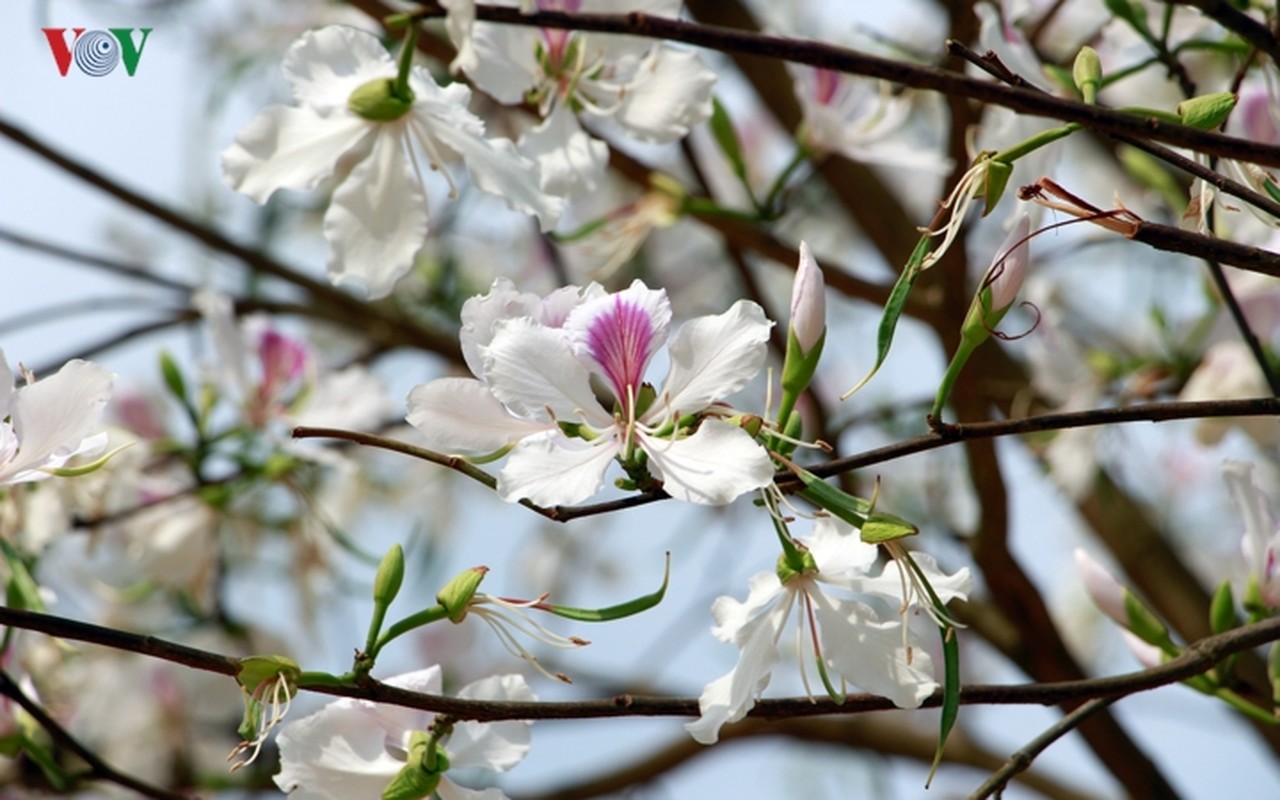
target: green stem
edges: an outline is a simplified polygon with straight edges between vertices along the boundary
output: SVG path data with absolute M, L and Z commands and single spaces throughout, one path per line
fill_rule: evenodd
M 955 382 L 969 358 L 977 347 L 986 336 L 979 339 L 968 336 L 963 336 L 960 344 L 950 362 L 939 387 L 930 415 L 934 420 L 941 421 L 943 409 Z
M 761 213 L 771 218 L 777 216 L 776 205 L 779 196 L 785 187 L 792 174 L 806 161 L 810 159 L 810 152 L 803 144 L 799 144 L 792 158 L 775 179 L 768 192 L 763 203 L 757 207 Z
M 448 612 L 443 605 L 437 605 L 408 616 L 390 626 L 386 631 L 366 652 L 370 660 L 376 660 L 377 656 L 386 645 L 403 634 L 422 626 L 448 617 Z
M 397 74 L 392 86 L 392 95 L 408 102 L 413 102 L 414 95 L 409 85 L 409 78 L 416 47 L 418 32 L 418 26 L 416 22 L 408 26 L 398 59 Z
M 1069 123 L 1062 126 L 1043 131 L 1006 150 L 1002 151 L 991 157 L 991 160 L 1010 163 L 1046 145 L 1070 135 L 1083 127 L 1078 123 Z

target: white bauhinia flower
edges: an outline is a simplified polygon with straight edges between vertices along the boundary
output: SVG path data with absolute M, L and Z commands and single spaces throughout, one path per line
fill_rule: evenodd
M 820 153 L 836 152 L 849 159 L 887 167 L 915 169 L 943 175 L 952 168 L 951 160 L 943 156 L 938 150 L 903 138 L 913 109 L 913 100 L 911 94 L 894 94 L 889 84 L 825 69 L 788 63 L 794 82 L 795 93 L 801 105 L 803 116 L 800 138 L 810 150 Z
M 25 385 L 15 388 L 15 375 L 0 348 L 0 486 L 44 479 L 52 474 L 44 470 L 61 468 L 71 457 L 99 452 L 107 443 L 107 433 L 91 433 L 101 422 L 104 408 L 112 393 L 113 375 L 99 365 L 77 359 L 68 362 L 55 375 L 36 381 L 29 373 L 25 377 Z
M 371 298 L 385 296 L 410 268 L 428 233 L 427 199 L 423 185 L 422 160 L 434 171 L 460 159 L 475 187 L 504 198 L 511 208 L 537 216 L 544 231 L 555 225 L 564 203 L 540 190 L 538 168 L 506 139 L 484 137 L 484 123 L 467 109 L 471 91 L 460 83 L 441 88 L 424 68 L 411 68 L 407 82 L 413 100 L 392 112 L 364 112 L 382 118 L 370 119 L 353 109 L 353 94 L 397 76 L 397 66 L 375 35 L 335 25 L 305 33 L 289 50 L 283 63 L 297 106 L 271 106 L 243 128 L 221 158 L 225 177 L 230 186 L 262 204 L 277 189 L 312 189 L 331 176 L 339 181 L 324 219 L 324 233 L 330 244 L 329 271 L 335 283 L 361 286 Z
M 646 469 L 672 497 L 696 503 L 722 504 L 772 481 L 773 465 L 766 451 L 741 427 L 723 419 L 734 412 L 719 401 L 743 388 L 763 367 L 770 323 L 757 304 L 741 300 L 723 314 L 697 318 L 683 325 L 669 343 L 670 372 L 657 392 L 643 380 L 650 361 L 666 340 L 672 312 L 665 293 L 637 281 L 625 290 L 611 295 L 596 285 L 562 290 L 540 301 L 497 282 L 489 295 L 463 307 L 462 349 L 477 380 L 447 377 L 418 387 L 410 394 L 408 420 L 426 436 L 430 448 L 453 453 L 485 454 L 512 448 L 497 489 L 508 501 L 526 499 L 545 505 L 576 503 L 599 491 L 611 460 Z M 598 400 L 597 387 L 609 395 Z
M 842 522 L 825 516 L 816 520 L 812 537 L 803 543 L 812 559 L 812 568 L 760 573 L 751 579 L 748 597 L 743 603 L 725 595 L 717 599 L 711 608 L 717 624 L 711 629 L 718 639 L 738 645 L 741 659 L 730 672 L 706 686 L 699 699 L 701 718 L 685 726 L 694 739 L 707 745 L 716 742 L 722 725 L 743 719 L 768 684 L 779 657 L 779 640 L 795 606 L 800 605 L 798 634 L 800 658 L 814 657 L 826 674 L 892 700 L 899 708 L 917 708 L 937 687 L 931 658 L 923 647 L 924 639 L 908 626 L 907 618 L 914 608 L 930 609 L 929 598 L 921 595 L 914 578 L 883 568 L 874 573 L 878 547 L 862 542 L 856 530 Z M 913 552 L 912 557 L 942 602 L 965 597 L 971 585 L 967 567 L 947 576 L 930 556 Z
M 1256 582 L 1263 602 L 1270 608 L 1280 608 L 1280 529 L 1269 497 L 1254 483 L 1252 475 L 1254 467 L 1252 463 L 1227 460 L 1223 466 L 1223 475 L 1233 500 L 1240 511 L 1244 524 L 1241 548 L 1252 577 Z
M 521 150 L 539 161 L 543 190 L 567 196 L 595 190 L 609 158 L 607 144 L 582 130 L 578 117 L 595 121 L 612 120 L 628 134 L 645 142 L 677 141 L 712 114 L 711 90 L 716 78 L 696 53 L 638 37 L 474 22 L 474 2 L 457 0 L 445 4 L 450 13 L 448 29 L 460 53 L 452 68 L 466 73 L 478 87 L 504 104 L 534 102 L 544 120 L 521 139 Z M 603 13 L 642 12 L 649 15 L 673 18 L 679 15 L 680 0 L 527 0 L 519 4 L 527 10 Z
M 422 736 L 431 730 L 437 714 L 343 697 L 310 716 L 284 726 L 278 738 L 282 768 L 273 780 L 295 800 L 377 800 L 393 780 L 406 770 Z M 447 758 L 447 768 L 433 792 L 444 800 L 498 800 L 507 796 L 498 789 L 470 790 L 450 780 L 450 770 L 476 768 L 506 772 L 521 761 L 531 746 L 528 721 L 487 723 L 455 722 L 449 735 L 438 740 Z M 464 699 L 512 701 L 529 701 L 537 699 L 519 674 L 489 677 L 466 686 L 457 696 Z M 439 665 L 386 680 L 389 685 L 421 693 L 441 694 L 442 679 Z

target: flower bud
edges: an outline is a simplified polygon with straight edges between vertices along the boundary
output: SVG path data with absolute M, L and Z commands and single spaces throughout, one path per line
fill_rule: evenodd
M 1128 619 L 1125 609 L 1125 589 L 1114 577 L 1111 573 L 1095 560 L 1084 549 L 1075 549 L 1076 564 L 1082 578 L 1086 592 L 1095 606 L 1107 616 L 1122 626 L 1128 629 Z
M 437 595 L 437 601 L 446 611 L 450 620 L 456 624 L 461 622 L 466 615 L 469 606 L 481 582 L 488 571 L 487 567 L 479 566 L 464 571 L 452 579 Z
M 1030 230 L 1029 216 L 1023 213 L 1018 216 L 1012 229 L 998 250 L 994 260 L 985 275 L 974 298 L 962 329 L 966 335 L 988 334 L 997 326 L 1016 299 L 1025 278 L 1029 261 L 1029 248 L 1027 240 Z
M 1073 81 L 1080 92 L 1085 103 L 1092 104 L 1096 102 L 1096 96 L 1101 84 L 1102 74 L 1102 69 L 1099 57 L 1095 49 L 1084 45 L 1079 52 L 1073 64 Z
M 398 542 L 390 548 L 380 564 L 374 580 L 373 595 L 375 604 L 384 608 L 390 605 L 397 595 L 401 587 L 405 568 L 403 551 Z
M 400 118 L 410 110 L 413 104 L 414 98 L 411 90 L 405 89 L 408 93 L 407 98 L 396 93 L 396 80 L 392 78 L 378 78 L 361 85 L 351 95 L 348 101 L 348 108 L 357 115 L 365 119 L 381 122 L 389 122 Z
M 790 325 L 802 352 L 806 356 L 819 346 L 826 329 L 825 285 L 823 275 L 807 244 L 802 241 L 799 248 L 799 264 L 794 278 L 791 305 Z
M 1202 130 L 1210 130 L 1223 124 L 1237 102 L 1237 95 L 1227 90 L 1191 98 L 1178 104 L 1176 110 L 1182 124 Z
M 801 242 L 799 264 L 794 278 L 787 348 L 782 371 L 782 386 L 793 399 L 807 387 L 813 376 L 822 352 L 826 330 L 825 283 L 821 272 L 806 243 Z

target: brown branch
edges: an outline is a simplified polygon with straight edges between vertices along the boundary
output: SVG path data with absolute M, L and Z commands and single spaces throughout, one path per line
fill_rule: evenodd
M 1280 640 L 1280 616 L 1203 639 L 1188 646 L 1179 656 L 1155 668 L 1108 677 L 1019 685 L 972 685 L 961 689 L 962 705 L 1060 705 L 1104 697 L 1118 698 L 1182 681 L 1206 672 L 1230 655 Z M 579 701 L 502 701 L 474 700 L 423 694 L 395 687 L 370 678 L 355 684 L 334 685 L 330 682 L 301 683 L 298 688 L 334 696 L 358 698 L 455 716 L 462 720 L 492 721 L 522 719 L 594 719 L 628 717 L 698 717 L 698 699 L 622 694 L 607 698 Z M 0 607 L 0 625 L 41 632 L 52 636 L 133 652 L 203 670 L 231 676 L 238 674 L 240 659 L 159 639 L 31 611 Z M 749 717 L 774 720 L 890 710 L 895 708 L 891 700 L 869 694 L 849 694 L 841 705 L 827 698 L 800 697 L 758 700 Z M 924 708 L 940 707 L 943 698 L 940 690 L 923 702 Z

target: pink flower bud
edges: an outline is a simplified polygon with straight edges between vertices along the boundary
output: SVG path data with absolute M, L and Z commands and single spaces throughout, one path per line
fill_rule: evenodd
M 822 273 L 805 242 L 800 242 L 800 258 L 793 285 L 790 324 L 803 353 L 808 355 L 818 343 L 825 331 L 825 285 Z
M 1082 549 L 1075 549 L 1075 560 L 1083 581 L 1085 589 L 1093 603 L 1105 614 L 1125 628 L 1129 627 L 1128 615 L 1126 611 L 1123 586 L 1116 580 L 1114 576 Z
M 1025 278 L 1029 261 L 1029 246 L 1026 240 L 1030 230 L 1030 221 L 1027 213 L 1022 213 L 1016 220 L 1010 232 L 998 250 L 992 264 L 984 278 L 982 288 L 991 288 L 991 300 L 990 311 L 1000 313 L 1012 305 L 1016 299 Z

